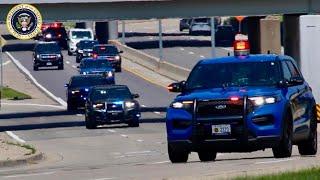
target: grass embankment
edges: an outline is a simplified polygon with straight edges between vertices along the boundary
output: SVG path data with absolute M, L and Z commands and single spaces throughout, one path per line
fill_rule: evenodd
M 31 99 L 32 97 L 28 95 L 21 92 L 15 90 L 8 87 L 3 87 L 3 92 L 1 94 L 1 98 L 3 99 L 16 100 Z
M 233 179 L 236 180 L 319 180 L 320 178 L 320 168 L 318 167 L 316 168 L 314 168 L 302 170 L 294 172 L 286 172 L 277 174 L 258 176 L 246 176 Z

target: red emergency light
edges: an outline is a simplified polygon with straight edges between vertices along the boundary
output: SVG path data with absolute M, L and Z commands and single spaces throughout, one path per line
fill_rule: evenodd
M 234 50 L 235 57 L 236 56 L 245 56 L 249 55 L 250 51 L 250 45 L 248 39 L 249 38 L 245 35 L 241 34 L 237 34 L 235 38 L 235 40 L 233 44 Z

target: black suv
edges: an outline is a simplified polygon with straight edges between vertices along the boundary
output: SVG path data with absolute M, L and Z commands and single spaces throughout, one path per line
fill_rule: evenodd
M 76 54 L 76 62 L 79 63 L 80 63 L 83 58 L 87 58 L 92 56 L 93 48 L 93 46 L 99 44 L 98 41 L 92 40 L 83 40 L 76 44 L 77 47 Z
M 137 94 L 132 94 L 127 86 L 123 85 L 113 85 L 111 86 L 97 86 L 92 89 L 89 94 L 85 109 L 85 123 L 87 129 L 92 129 L 97 127 L 97 125 L 109 124 L 118 123 L 127 123 L 131 127 L 139 127 L 139 118 L 141 117 L 140 110 L 140 106 L 138 102 L 133 98 L 137 98 L 140 96 Z
M 64 27 L 50 27 L 44 30 L 43 29 L 41 40 L 44 41 L 54 41 L 58 43 L 61 48 L 66 49 L 67 47 L 67 35 L 66 31 Z
M 108 81 L 104 76 L 100 75 L 79 75 L 71 77 L 69 83 L 64 86 L 67 87 L 66 95 L 67 97 L 67 107 L 68 111 L 72 111 L 75 110 L 80 107 L 84 107 L 88 95 L 90 90 L 93 86 L 100 85 L 106 85 L 110 83 Z
M 34 49 L 33 58 L 33 65 L 34 71 L 36 71 L 40 68 L 38 67 L 48 67 L 57 66 L 59 70 L 63 70 L 64 69 L 63 56 L 61 52 L 61 48 L 59 46 L 56 42 L 40 42 L 38 43 L 37 43 Z
M 103 59 L 109 61 L 112 66 L 115 70 L 117 72 L 121 72 L 121 58 L 120 53 L 123 53 L 123 51 L 118 51 L 117 47 L 113 45 L 105 44 L 101 45 L 95 45 L 93 48 L 93 58 L 96 59 Z

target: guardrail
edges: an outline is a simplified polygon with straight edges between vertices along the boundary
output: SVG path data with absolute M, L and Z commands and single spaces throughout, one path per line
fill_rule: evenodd
M 190 72 L 190 70 L 170 63 L 165 61 L 161 61 L 157 58 L 140 51 L 122 44 L 118 41 L 114 40 L 110 40 L 109 43 L 112 44 L 116 45 L 118 48 L 124 52 L 122 56 L 127 59 L 133 62 L 143 66 L 162 75 L 174 80 L 179 81 L 186 80 Z

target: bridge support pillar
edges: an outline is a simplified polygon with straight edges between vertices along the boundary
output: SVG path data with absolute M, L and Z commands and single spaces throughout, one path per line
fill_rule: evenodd
M 300 14 L 294 14 L 290 15 L 285 15 L 283 16 L 283 20 L 284 34 L 283 32 L 284 38 L 284 54 L 290 56 L 295 59 L 299 67 L 300 67 L 300 37 L 299 24 L 299 20 Z
M 260 36 L 260 20 L 265 17 L 263 16 L 255 16 L 251 17 L 247 17 L 247 25 L 248 35 L 250 46 L 250 53 L 253 54 L 259 54 L 261 50 L 260 51 L 261 47 L 260 41 L 261 43 Z
M 108 43 L 108 40 L 115 39 L 119 38 L 118 37 L 118 22 L 116 21 L 110 21 L 106 22 L 96 22 L 95 25 L 95 30 L 97 39 L 99 42 L 100 43 L 104 43 L 104 44 Z

